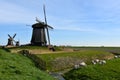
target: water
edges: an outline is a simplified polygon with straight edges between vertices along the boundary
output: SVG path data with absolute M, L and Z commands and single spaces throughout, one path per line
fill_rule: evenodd
M 50 75 L 59 80 L 65 80 L 63 76 L 62 77 L 62 73 L 59 73 L 55 72 L 57 73 L 54 72 L 52 73 L 50 73 Z
M 62 75 L 67 72 L 68 72 L 74 68 L 67 68 L 69 69 L 65 69 L 61 71 L 55 72 L 50 72 L 50 75 L 59 80 L 65 80 L 63 76 Z

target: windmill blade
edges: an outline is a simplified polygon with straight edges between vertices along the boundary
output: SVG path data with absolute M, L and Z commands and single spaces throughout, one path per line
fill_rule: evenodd
M 48 39 L 48 43 L 50 46 L 50 40 L 48 28 L 47 25 L 48 27 L 47 23 L 46 14 L 45 7 L 45 3 L 43 6 L 44 15 L 46 27 Z
M 26 26 L 30 26 L 32 25 L 26 24 Z
M 41 22 L 36 16 L 36 20 L 38 23 L 42 23 Z
M 53 29 L 55 29 L 49 25 L 47 25 L 48 28 Z
M 14 40 L 13 40 L 14 43 L 18 42 Z
M 16 35 L 16 32 L 13 37 L 14 39 Z
M 51 29 L 55 29 L 54 28 L 47 24 L 47 21 L 45 8 L 45 4 L 43 5 L 44 15 L 45 21 L 45 25 Z
M 43 25 L 45 25 L 45 23 L 41 21 L 36 17 L 36 22 L 41 23 Z
M 53 27 L 44 23 L 45 27 L 52 29 L 55 29 Z
M 7 35 L 11 38 L 12 38 L 9 34 Z
M 43 6 L 44 14 L 45 24 L 47 24 L 46 14 L 45 7 L 45 3 Z

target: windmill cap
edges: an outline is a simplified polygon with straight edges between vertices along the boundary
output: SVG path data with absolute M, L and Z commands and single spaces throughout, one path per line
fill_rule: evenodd
M 37 24 L 33 24 L 32 27 L 33 28 L 44 28 L 44 26 L 46 26 L 41 23 L 35 23 Z

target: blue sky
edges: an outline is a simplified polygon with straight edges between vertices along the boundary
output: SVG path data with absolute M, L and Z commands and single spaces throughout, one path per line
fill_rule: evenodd
M 7 34 L 14 35 L 14 33 L 18 33 L 14 40 L 20 40 L 21 44 L 31 43 L 30 42 L 32 33 L 32 29 L 31 26 L 25 26 L 27 25 L 31 25 L 35 23 L 35 17 L 37 17 L 41 20 L 44 21 L 43 12 L 43 5 L 45 2 L 46 6 L 47 18 L 48 24 L 54 27 L 54 30 L 50 30 L 50 34 L 51 42 L 54 45 L 66 45 L 85 46 L 120 46 L 120 0 L 0 0 L 0 45 L 6 45 L 8 37 Z

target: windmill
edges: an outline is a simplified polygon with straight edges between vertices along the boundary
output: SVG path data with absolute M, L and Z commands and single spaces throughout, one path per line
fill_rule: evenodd
M 19 46 L 19 41 L 15 41 L 14 39 L 16 36 L 16 34 L 15 34 L 12 36 L 11 37 L 8 33 L 8 38 L 9 36 L 7 46 L 14 46 L 14 44 L 15 42 L 16 46 Z
M 33 24 L 32 27 L 33 28 L 33 32 L 32 32 L 31 45 L 40 45 L 40 46 L 46 46 L 47 45 L 47 41 L 48 41 L 48 45 L 52 45 L 50 44 L 50 36 L 49 36 L 49 31 L 48 28 L 53 29 L 54 28 L 47 24 L 46 11 L 45 11 L 45 5 L 43 5 L 43 11 L 44 11 L 44 19 L 45 19 L 45 22 L 40 21 L 36 16 L 36 21 L 37 23 Z M 46 36 L 47 36 L 47 39 L 46 39 Z M 46 35 L 47 34 L 47 35 Z M 48 40 L 47 40 L 48 39 Z

